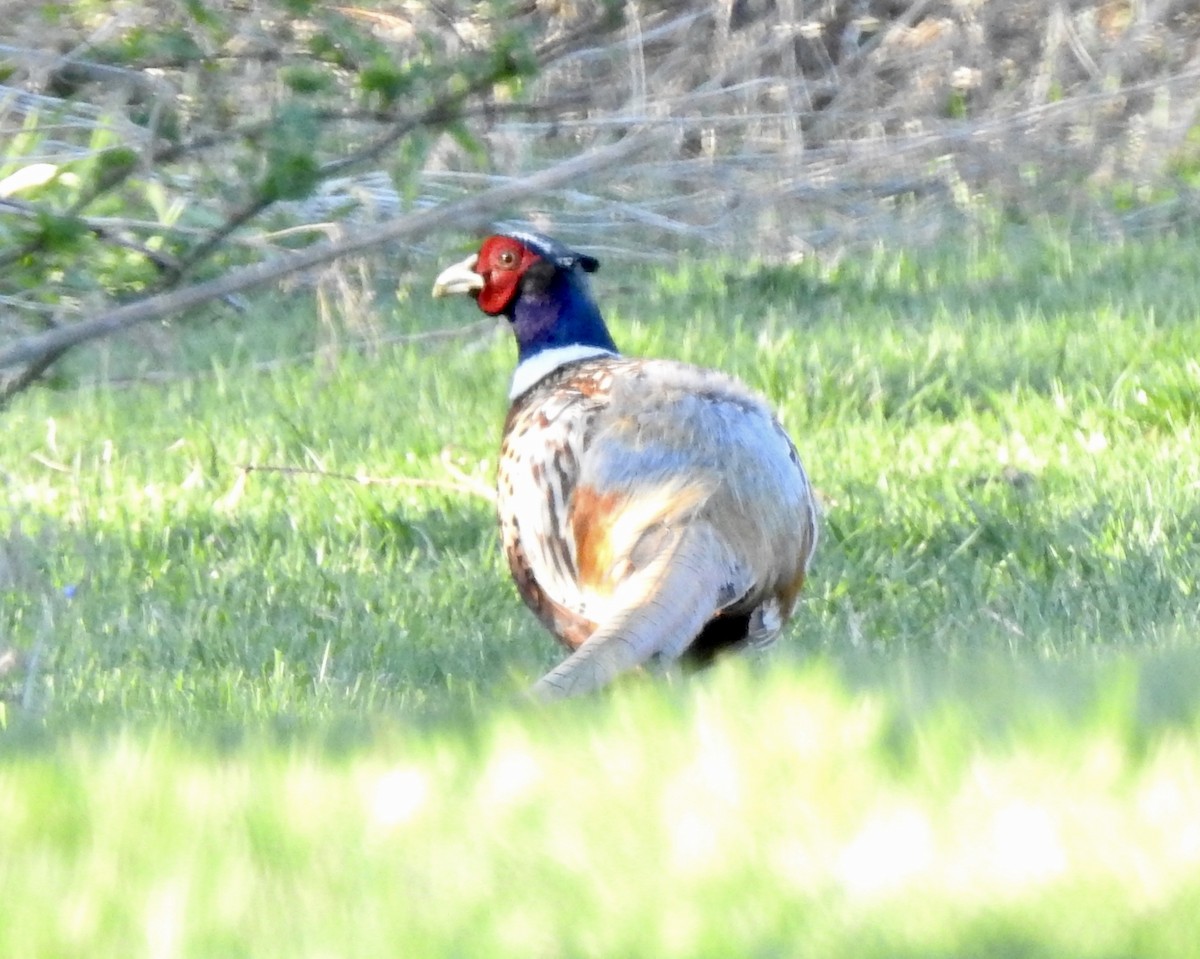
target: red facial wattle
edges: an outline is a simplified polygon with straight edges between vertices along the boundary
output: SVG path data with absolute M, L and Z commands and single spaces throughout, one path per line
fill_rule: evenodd
M 496 315 L 504 312 L 516 295 L 521 278 L 530 265 L 540 259 L 539 255 L 511 238 L 502 236 L 496 236 L 488 239 L 481 247 L 475 269 L 484 278 L 484 285 L 477 298 L 480 308 L 489 315 Z

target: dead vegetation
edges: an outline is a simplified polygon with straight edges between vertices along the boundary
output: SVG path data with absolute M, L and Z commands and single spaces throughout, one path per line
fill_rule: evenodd
M 881 227 L 879 216 L 904 208 L 958 208 L 981 196 L 1019 211 L 1082 205 L 1117 188 L 1147 195 L 1168 174 L 1200 162 L 1195 136 L 1200 85 L 1200 14 L 1189 0 L 684 0 L 622 4 L 622 20 L 605 29 L 596 4 L 541 1 L 521 8 L 525 24 L 543 42 L 567 36 L 560 56 L 547 56 L 519 111 L 509 94 L 482 99 L 467 123 L 487 147 L 483 156 L 444 136 L 420 145 L 421 187 L 414 198 L 395 182 L 395 157 L 384 155 L 374 169 L 350 168 L 327 177 L 315 196 L 286 210 L 319 230 L 347 214 L 377 221 L 478 189 L 647 124 L 668 128 L 671 142 L 643 159 L 554 194 L 540 214 L 583 232 L 633 225 L 641 236 L 671 235 L 718 243 L 834 244 Z M 5 52 L 23 67 L 0 93 L 0 122 L 9 136 L 32 106 L 56 100 L 56 123 L 86 127 L 150 105 L 199 134 L 267 115 L 278 94 L 280 68 L 303 54 L 305 21 L 278 19 L 278 7 L 256 3 L 220 5 L 240 11 L 236 35 L 205 54 L 242 64 L 221 74 L 223 96 L 197 96 L 198 69 L 120 70 L 87 61 L 87 49 L 157 22 L 163 3 L 97 4 L 88 36 L 48 35 L 26 4 L 4 3 L 3 15 L 24 26 Z M 388 44 L 401 61 L 434 34 L 447 54 L 486 46 L 495 27 L 468 4 L 411 2 L 338 8 Z M 226 176 L 218 150 L 193 177 Z M 131 122 L 120 135 L 152 136 L 153 126 Z M 570 37 L 579 23 L 591 24 L 588 37 Z M 347 121 L 346 141 L 363 134 Z M 85 149 L 74 136 L 62 146 Z
M 625 171 L 602 202 L 578 195 L 561 216 L 587 232 L 631 220 L 642 233 L 673 233 L 714 243 L 798 250 L 899 231 L 935 233 L 945 221 L 982 204 L 1021 217 L 1052 209 L 1113 217 L 1154 200 L 1179 212 L 1189 207 L 1191 168 L 1200 164 L 1196 138 L 1200 83 L 1200 13 L 1186 0 L 1051 2 L 1040 0 L 728 0 L 722 3 L 629 4 L 621 34 L 546 71 L 539 87 L 542 96 L 582 89 L 595 91 L 587 107 L 546 120 L 502 120 L 489 130 L 495 155 L 510 157 L 506 170 L 534 162 L 547 144 L 586 140 L 609 128 L 641 121 L 671 127 L 673 150 Z M 430 171 L 433 184 L 447 174 Z

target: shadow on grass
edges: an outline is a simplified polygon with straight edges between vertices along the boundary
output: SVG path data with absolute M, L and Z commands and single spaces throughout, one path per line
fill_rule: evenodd
M 790 636 L 781 643 L 783 660 L 796 665 L 815 662 L 829 664 L 852 690 L 880 692 L 900 706 L 899 761 L 912 761 L 913 731 L 922 720 L 944 708 L 967 708 L 990 733 L 1003 736 L 1051 715 L 1077 722 L 1109 712 L 1133 749 L 1161 728 L 1195 728 L 1200 722 L 1200 647 L 1200 613 L 1193 588 L 1200 576 L 1200 506 L 1162 513 L 1153 534 L 1130 528 L 1130 514 L 1102 501 L 1055 512 L 1036 484 L 1019 488 L 989 488 L 946 499 L 942 509 L 895 513 L 874 488 L 858 491 L 855 509 L 841 509 L 828 518 L 807 601 L 800 603 Z
M 40 532 L 39 577 L 25 589 L 6 592 L 2 632 L 24 657 L 39 649 L 31 711 L 57 725 L 147 719 L 153 716 L 236 717 L 249 721 L 289 715 L 310 721 L 337 713 L 362 714 L 383 710 L 411 716 L 453 712 L 509 682 L 513 652 L 537 660 L 532 631 L 514 629 L 517 600 L 501 568 L 490 507 L 470 505 L 449 509 L 368 508 L 348 522 L 275 513 L 256 520 L 196 511 L 167 526 L 86 525 L 70 530 L 46 522 Z M 26 676 L 15 673 L 0 679 L 13 719 Z M 69 599 L 61 590 L 66 582 L 73 586 Z

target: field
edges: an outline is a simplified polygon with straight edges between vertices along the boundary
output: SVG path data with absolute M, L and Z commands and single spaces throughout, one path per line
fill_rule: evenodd
M 119 342 L 71 371 L 85 383 L 159 363 L 188 375 L 105 386 L 62 384 L 22 395 L 4 414 L 0 466 L 8 506 L 0 518 L 0 953 L 6 957 L 701 956 L 1185 956 L 1200 953 L 1200 334 L 1196 233 L 1106 240 L 1038 226 L 974 232 L 947 249 L 852 251 L 838 260 L 784 266 L 682 258 L 674 268 L 631 267 L 608 258 L 596 284 L 619 343 L 630 353 L 675 356 L 732 371 L 771 397 L 794 436 L 825 504 L 824 534 L 806 596 L 784 641 L 760 660 L 727 663 L 688 682 L 636 678 L 603 696 L 544 709 L 527 705 L 520 691 L 559 655 L 516 598 L 500 558 L 488 498 L 513 346 L 503 335 L 350 348 L 359 327 L 320 325 L 305 297 L 259 304 L 250 316 L 158 333 L 158 352 L 137 354 Z M 470 303 L 428 301 L 433 262 L 374 319 L 386 336 L 477 323 Z M 268 363 L 311 349 L 315 358 Z

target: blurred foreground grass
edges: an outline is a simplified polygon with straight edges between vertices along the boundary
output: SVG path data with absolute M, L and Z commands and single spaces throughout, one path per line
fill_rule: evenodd
M 1138 729 L 1130 671 L 1102 668 L 1099 697 L 1077 712 L 1045 707 L 1014 688 L 1004 733 L 962 699 L 947 699 L 913 723 L 884 692 L 848 693 L 827 668 L 759 671 L 733 666 L 684 691 L 645 687 L 548 713 L 506 710 L 468 728 L 421 731 L 388 722 L 354 745 L 263 740 L 199 746 L 170 729 L 66 738 L 53 750 L 8 757 L 0 782 L 3 900 L 0 948 L 5 956 L 613 956 L 1190 956 L 1200 933 L 1200 762 L 1195 723 L 1145 737 Z M 981 669 L 981 683 L 1008 674 Z

